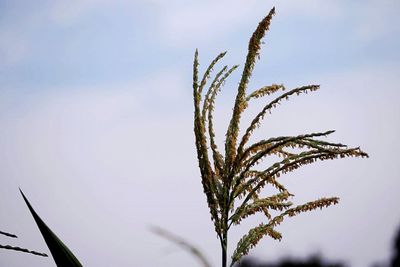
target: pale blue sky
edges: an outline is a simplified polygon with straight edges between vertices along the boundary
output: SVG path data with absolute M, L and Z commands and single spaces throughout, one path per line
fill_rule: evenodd
M 220 263 L 219 246 L 211 225 L 197 167 L 192 126 L 191 72 L 194 49 L 199 48 L 202 69 L 219 51 L 229 51 L 223 64 L 243 64 L 249 36 L 273 5 L 277 11 L 262 49 L 261 58 L 256 67 L 250 89 L 273 83 L 283 83 L 289 87 L 321 83 L 321 91 L 292 99 L 275 110 L 256 134 L 254 138 L 334 129 L 338 130 L 329 140 L 360 146 L 371 155 L 369 160 L 351 159 L 320 163 L 305 168 L 283 179 L 296 195 L 294 202 L 299 203 L 323 196 L 340 196 L 340 205 L 293 219 L 280 227 L 284 235 L 282 243 L 267 239 L 251 252 L 256 258 L 273 260 L 285 255 L 304 257 L 318 250 L 329 258 L 347 260 L 351 266 L 361 267 L 389 257 L 392 235 L 400 223 L 399 203 L 400 165 L 398 158 L 400 126 L 399 88 L 400 80 L 400 2 L 395 0 L 373 1 L 272 1 L 240 0 L 202 1 L 162 0 L 115 1 L 99 0 L 53 1 L 0 1 L 0 219 L 0 229 L 18 234 L 21 238 L 15 241 L 1 238 L 0 242 L 26 246 L 32 249 L 48 251 L 18 192 L 20 185 L 44 220 L 71 248 L 85 266 L 190 266 L 196 264 L 191 257 L 148 231 L 147 225 L 160 225 L 191 240 L 201 248 L 217 267 Z M 239 70 L 227 83 L 217 103 L 216 116 L 218 141 L 222 142 L 240 72 Z M 0 250 L 0 265 L 22 267 L 28 262 L 33 266 L 54 266 L 51 260 Z M 232 232 L 231 252 L 235 243 L 255 221 L 250 221 Z M 245 117 L 243 123 L 261 106 L 260 101 Z

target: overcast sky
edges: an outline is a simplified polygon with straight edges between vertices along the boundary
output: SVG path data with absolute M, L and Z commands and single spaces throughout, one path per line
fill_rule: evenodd
M 70 248 L 85 266 L 107 267 L 150 266 L 195 266 L 196 262 L 183 251 L 148 231 L 149 225 L 159 225 L 186 238 L 202 249 L 216 267 L 220 265 L 220 247 L 212 226 L 201 184 L 194 146 L 191 77 L 194 49 L 199 48 L 201 70 L 221 51 L 228 51 L 223 64 L 243 66 L 249 37 L 261 19 L 276 5 L 276 12 L 248 90 L 273 83 L 283 83 L 289 88 L 310 84 L 321 84 L 321 90 L 283 103 L 266 119 L 255 135 L 254 140 L 267 137 L 330 130 L 337 130 L 328 140 L 358 146 L 370 154 L 370 159 L 348 159 L 318 163 L 303 168 L 280 179 L 296 196 L 292 202 L 299 203 L 325 196 L 340 196 L 340 205 L 287 220 L 277 229 L 283 232 L 283 240 L 279 242 L 266 238 L 249 254 L 263 260 L 274 260 L 286 255 L 305 257 L 314 252 L 320 252 L 328 258 L 346 260 L 351 266 L 362 267 L 390 258 L 393 234 L 400 224 L 400 164 L 399 160 L 400 108 L 398 101 L 400 94 L 400 2 L 396 0 L 334 1 L 306 0 L 302 1 L 210 0 L 193 1 L 173 0 L 140 0 L 12 1 L 2 0 L 0 7 L 0 230 L 17 234 L 20 238 L 14 241 L 0 235 L 0 244 L 18 245 L 49 253 L 47 248 L 18 191 L 20 186 L 39 214 Z M 217 140 L 222 143 L 240 76 L 239 70 L 226 84 L 217 102 L 216 115 Z M 56 265 L 50 259 L 0 249 L 0 265 L 18 267 L 33 266 L 48 267 Z M 259 217 L 232 230 L 230 252 L 247 229 L 263 219 Z M 262 105 L 262 100 L 244 116 L 242 128 Z

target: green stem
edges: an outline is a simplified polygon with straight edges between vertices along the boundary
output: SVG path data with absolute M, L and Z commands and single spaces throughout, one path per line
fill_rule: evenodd
M 225 204 L 225 212 L 224 217 L 222 221 L 223 225 L 223 230 L 221 243 L 222 249 L 222 267 L 227 267 L 227 253 L 228 235 L 228 225 L 229 207 L 227 201 Z M 225 199 L 228 200 L 228 198 Z
M 227 235 L 228 234 L 224 233 L 224 238 L 221 243 L 222 253 L 222 267 L 227 267 Z

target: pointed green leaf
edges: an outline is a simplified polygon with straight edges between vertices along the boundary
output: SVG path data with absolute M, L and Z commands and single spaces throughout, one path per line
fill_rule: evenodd
M 52 231 L 43 221 L 38 215 L 35 211 L 30 204 L 28 200 L 23 193 L 21 189 L 20 190 L 21 194 L 33 217 L 47 245 L 52 255 L 55 262 L 58 267 L 82 267 L 82 265 L 69 249 L 67 247 Z

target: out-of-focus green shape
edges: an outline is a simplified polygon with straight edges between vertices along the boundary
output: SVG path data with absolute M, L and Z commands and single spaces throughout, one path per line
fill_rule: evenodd
M 31 213 L 45 241 L 52 255 L 57 267 L 82 267 L 82 264 L 78 260 L 68 248 L 52 231 L 43 221 L 38 215 L 35 211 L 30 204 L 28 200 L 23 193 L 21 189 L 20 190 L 21 194 Z
M 182 238 L 176 235 L 171 233 L 166 230 L 159 227 L 154 226 L 150 228 L 152 232 L 174 243 L 182 248 L 186 250 L 193 256 L 199 260 L 203 267 L 211 267 L 211 265 L 208 261 L 206 257 L 204 256 L 200 250 L 190 243 Z

